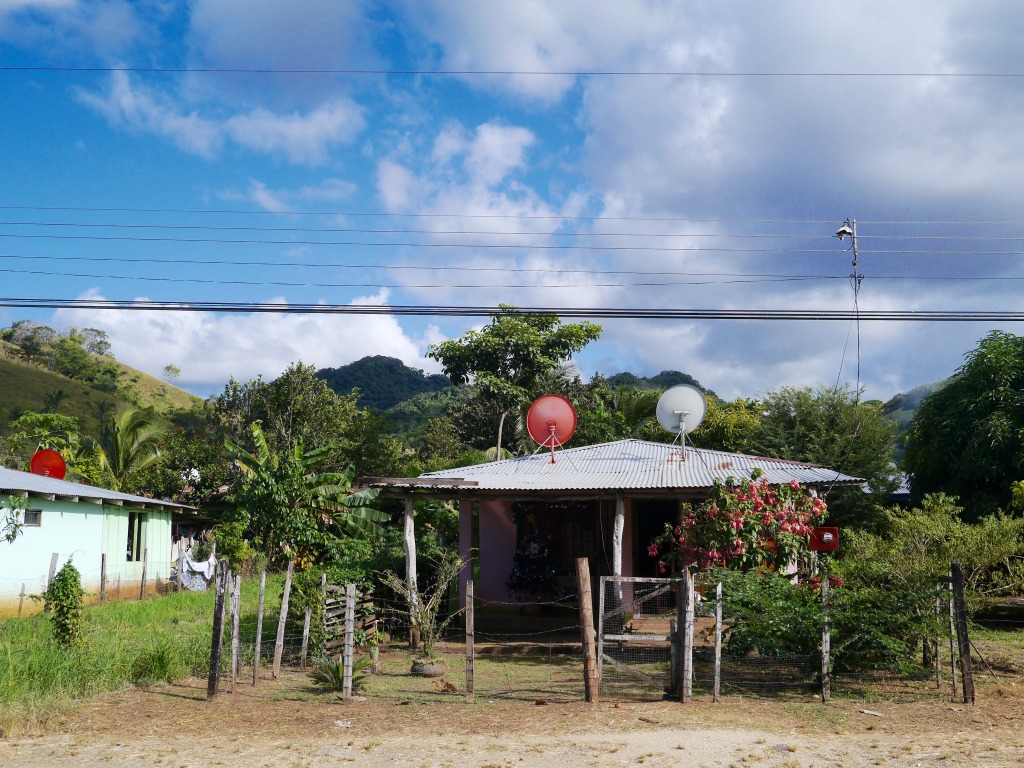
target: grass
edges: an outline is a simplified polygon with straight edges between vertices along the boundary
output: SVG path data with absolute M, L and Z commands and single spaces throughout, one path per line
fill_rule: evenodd
M 0 621 L 0 738 L 33 723 L 41 723 L 76 701 L 95 694 L 208 674 L 214 595 L 212 591 L 204 593 L 170 593 L 141 601 L 119 601 L 87 606 L 82 610 L 86 634 L 80 646 L 65 650 L 52 639 L 48 617 L 43 614 Z M 279 594 L 283 577 L 268 577 L 263 649 L 272 650 Z M 246 612 L 254 611 L 258 598 L 258 581 L 243 581 L 243 624 L 250 625 Z

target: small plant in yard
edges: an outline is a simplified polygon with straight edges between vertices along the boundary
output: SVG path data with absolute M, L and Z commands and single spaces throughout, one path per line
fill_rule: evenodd
M 11 544 L 22 533 L 24 526 L 22 517 L 25 507 L 24 499 L 17 497 L 7 497 L 0 500 L 0 538 Z
M 457 553 L 449 550 L 444 552 L 438 562 L 434 582 L 430 587 L 421 592 L 415 584 L 410 584 L 392 571 L 386 571 L 383 575 L 383 583 L 402 597 L 406 604 L 406 613 L 411 625 L 420 631 L 420 647 L 417 654 L 424 659 L 435 658 L 434 647 L 442 636 L 444 629 L 459 615 L 457 611 L 442 619 L 441 612 L 450 586 L 458 577 L 465 563 Z
M 317 683 L 331 690 L 342 690 L 344 686 L 344 667 L 342 661 L 337 658 L 325 658 L 317 660 L 314 664 L 311 675 Z M 366 682 L 367 676 L 366 670 L 374 663 L 368 658 L 360 658 L 353 661 L 352 682 L 352 688 L 353 692 L 360 690 Z
M 84 591 L 81 585 L 80 574 L 69 559 L 54 578 L 44 594 L 44 609 L 50 613 L 53 635 L 59 644 L 67 648 L 80 643 L 82 636 L 82 627 L 81 616 Z

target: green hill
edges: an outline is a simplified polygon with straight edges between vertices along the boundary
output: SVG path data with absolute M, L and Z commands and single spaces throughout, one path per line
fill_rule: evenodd
M 380 412 L 384 411 L 419 394 L 437 392 L 451 386 L 451 382 L 444 376 L 437 374 L 429 375 L 420 370 L 406 366 L 400 359 L 383 356 L 368 356 L 345 366 L 320 369 L 316 375 L 325 381 L 332 390 L 339 394 L 349 394 L 355 387 L 360 390 L 359 406 Z
M 94 434 L 98 433 L 100 408 L 110 411 L 132 404 L 130 400 L 118 394 L 98 390 L 67 377 L 53 373 L 42 367 L 17 359 L 14 346 L 0 340 L 0 432 L 5 431 L 9 423 L 26 411 L 42 412 L 46 407 L 48 399 L 56 399 L 55 413 L 78 417 L 83 433 Z M 119 368 L 119 385 L 134 392 L 139 407 L 152 407 L 159 413 L 189 409 L 201 399 L 109 357 L 102 357 L 104 361 Z
M 617 373 L 607 378 L 608 386 L 614 389 L 621 386 L 630 389 L 665 390 L 680 384 L 686 384 L 694 386 L 709 395 L 715 396 L 714 392 L 703 387 L 698 380 L 688 374 L 674 370 L 666 370 L 654 376 L 648 377 L 639 377 L 629 372 Z

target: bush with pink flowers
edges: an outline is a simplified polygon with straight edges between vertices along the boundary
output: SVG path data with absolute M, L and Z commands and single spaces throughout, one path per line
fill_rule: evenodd
M 785 485 L 771 485 L 755 468 L 749 480 L 738 480 L 731 477 L 715 483 L 707 500 L 683 508 L 679 525 L 667 525 L 664 533 L 650 544 L 648 551 L 651 556 L 659 558 L 659 571 L 665 572 L 689 565 L 704 569 L 722 567 L 745 569 L 761 566 L 783 569 L 808 550 L 811 531 L 820 524 L 828 510 L 823 499 L 810 495 L 795 479 Z

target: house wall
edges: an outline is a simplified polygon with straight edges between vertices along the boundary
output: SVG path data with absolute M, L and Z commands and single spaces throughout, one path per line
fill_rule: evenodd
M 124 507 L 83 502 L 29 498 L 27 508 L 42 510 L 40 527 L 25 527 L 13 544 L 0 543 L 0 617 L 18 614 L 20 601 L 23 615 L 40 610 L 42 605 L 26 596 L 45 592 L 52 553 L 58 553 L 57 571 L 70 559 L 81 574 L 87 601 L 98 599 L 102 555 L 107 554 L 107 582 L 109 597 L 138 595 L 143 563 L 126 563 L 128 512 L 133 511 L 144 515 L 144 544 L 150 551 L 147 583 L 152 589 L 169 578 L 171 529 L 170 512 L 150 510 L 134 510 Z M 24 589 L 26 598 L 19 597 Z M 120 594 L 115 590 L 119 582 Z
M 475 585 L 477 599 L 508 602 L 510 598 L 506 585 L 512 570 L 514 560 L 516 540 L 516 531 L 511 508 L 511 503 L 498 501 L 481 501 L 479 505 L 479 544 L 480 556 L 478 581 Z

